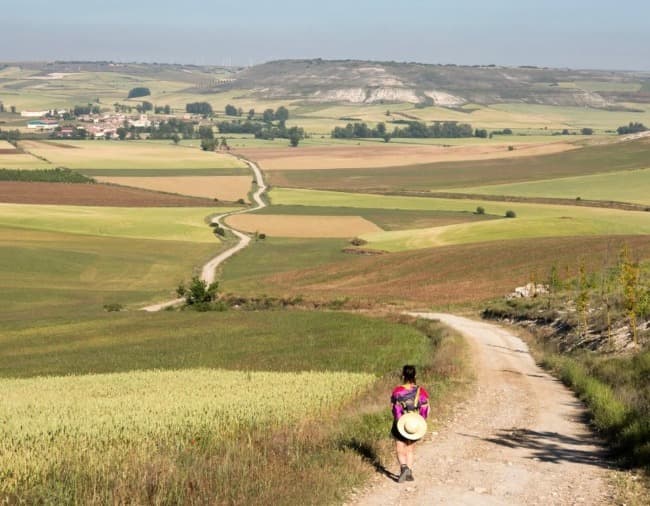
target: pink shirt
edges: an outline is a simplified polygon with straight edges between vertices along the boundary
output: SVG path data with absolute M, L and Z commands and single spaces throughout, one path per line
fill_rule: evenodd
M 394 389 L 391 396 L 392 412 L 395 420 L 399 419 L 404 413 L 404 405 L 413 407 L 418 386 L 416 385 L 400 385 Z M 429 403 L 428 405 L 429 396 L 427 392 L 424 388 L 420 387 L 420 392 L 418 402 L 418 409 L 419 413 L 422 417 L 427 418 L 429 410 Z

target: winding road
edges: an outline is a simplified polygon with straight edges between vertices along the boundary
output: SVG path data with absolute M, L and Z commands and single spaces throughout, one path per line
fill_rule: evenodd
M 361 506 L 448 504 L 453 506 L 530 505 L 604 505 L 614 503 L 614 474 L 604 449 L 585 423 L 585 409 L 572 393 L 557 380 L 536 365 L 525 344 L 520 338 L 496 325 L 447 314 L 418 312 L 409 315 L 441 321 L 465 336 L 470 346 L 476 380 L 475 390 L 456 410 L 450 420 L 431 420 L 440 429 L 418 445 L 414 470 L 416 482 L 398 485 L 389 469 L 377 475 L 369 487 L 352 498 L 350 504 Z M 209 284 L 215 280 L 216 269 L 223 261 L 250 245 L 251 237 L 224 224 L 226 216 L 249 212 L 266 207 L 262 197 L 266 189 L 261 171 L 255 163 L 244 160 L 254 172 L 257 188 L 253 195 L 254 206 L 214 217 L 212 221 L 235 235 L 240 241 L 203 265 L 201 278 Z M 183 302 L 182 298 L 142 308 L 152 313 Z
M 415 482 L 396 484 L 390 471 L 377 475 L 369 489 L 352 500 L 352 504 L 365 506 L 394 505 L 451 505 L 455 506 L 528 505 L 597 505 L 614 504 L 612 478 L 615 473 L 609 466 L 605 452 L 584 422 L 585 408 L 568 389 L 536 365 L 523 341 L 508 331 L 496 325 L 452 315 L 432 313 L 408 313 L 414 316 L 442 321 L 464 335 L 471 349 L 476 380 L 475 390 L 449 420 L 431 420 L 438 431 L 417 446 L 414 470 Z M 392 472 L 398 471 L 396 462 L 390 466 Z
M 219 265 L 229 258 L 249 245 L 251 240 L 250 236 L 232 228 L 222 222 L 226 217 L 237 214 L 242 214 L 254 211 L 263 208 L 267 206 L 262 197 L 267 188 L 265 184 L 261 170 L 257 164 L 244 158 L 239 158 L 243 161 L 251 168 L 254 174 L 257 190 L 252 194 L 254 206 L 245 209 L 233 211 L 216 216 L 212 219 L 212 223 L 215 223 L 234 234 L 239 240 L 237 244 L 230 248 L 222 252 L 204 265 L 201 273 L 201 277 L 208 285 L 215 281 L 216 269 Z M 183 297 L 141 308 L 148 312 L 155 312 L 181 304 L 184 300 Z

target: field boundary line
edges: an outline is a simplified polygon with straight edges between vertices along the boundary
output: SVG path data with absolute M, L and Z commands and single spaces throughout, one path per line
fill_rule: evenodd
M 550 205 L 561 205 L 583 207 L 614 209 L 629 211 L 646 212 L 650 211 L 650 206 L 628 202 L 607 200 L 579 199 L 573 199 L 557 197 L 529 197 L 505 195 L 477 194 L 454 192 L 444 192 L 420 190 L 374 190 L 370 188 L 359 190 L 348 190 L 337 188 L 320 188 L 316 189 L 302 186 L 283 185 L 275 187 L 290 190 L 306 190 L 316 192 L 332 192 L 350 194 L 375 195 L 437 199 L 472 200 L 491 202 L 505 202 Z
M 251 241 L 251 236 L 232 227 L 224 224 L 223 220 L 230 215 L 249 213 L 266 207 L 267 204 L 262 197 L 267 189 L 262 172 L 258 165 L 254 162 L 237 155 L 232 155 L 248 165 L 254 173 L 254 178 L 257 188 L 252 194 L 252 198 L 254 206 L 244 209 L 232 211 L 215 216 L 211 220 L 211 225 L 215 224 L 224 229 L 229 231 L 240 240 L 233 246 L 220 253 L 209 261 L 202 267 L 201 274 L 201 279 L 205 281 L 208 285 L 215 281 L 216 268 L 228 259 L 240 251 L 248 247 Z M 171 307 L 177 306 L 183 303 L 184 298 L 178 298 L 161 303 L 145 306 L 142 310 L 148 312 L 156 312 Z

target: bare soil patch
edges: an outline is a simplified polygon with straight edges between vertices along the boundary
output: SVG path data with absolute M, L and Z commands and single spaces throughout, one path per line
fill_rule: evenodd
M 76 184 L 33 182 L 0 182 L 0 202 L 6 203 L 96 206 L 125 207 L 206 207 L 215 205 L 214 200 L 182 196 L 155 192 L 142 189 L 130 188 L 104 184 Z
M 151 177 L 101 177 L 95 177 L 96 181 L 126 186 L 186 195 L 234 202 L 241 198 L 247 201 L 247 195 L 251 187 L 251 176 L 205 176 Z
M 339 169 L 347 168 L 351 169 L 385 167 L 441 162 L 513 158 L 558 153 L 578 148 L 579 146 L 565 142 L 555 142 L 546 144 L 533 143 L 529 144 L 517 144 L 512 152 L 508 150 L 508 144 L 488 144 L 464 146 L 418 145 L 388 145 L 376 143 L 372 145 L 287 148 L 257 148 L 239 149 L 238 153 L 257 162 L 267 171 L 280 170 Z
M 231 216 L 225 219 L 227 224 L 237 229 L 252 232 L 258 231 L 274 237 L 312 238 L 342 238 L 353 237 L 364 233 L 382 231 L 379 227 L 367 220 L 359 216 L 309 216 L 240 214 Z

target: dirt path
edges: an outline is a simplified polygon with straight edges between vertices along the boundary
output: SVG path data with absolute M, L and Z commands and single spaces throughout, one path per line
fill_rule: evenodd
M 266 207 L 266 204 L 262 197 L 267 188 L 264 182 L 263 176 L 261 171 L 257 164 L 246 159 L 242 159 L 253 171 L 257 188 L 253 195 L 253 200 L 254 206 L 245 209 L 222 214 L 213 218 L 211 223 L 217 223 L 224 229 L 229 231 L 238 238 L 238 242 L 232 247 L 222 252 L 203 266 L 201 274 L 201 278 L 209 284 L 215 280 L 215 276 L 216 268 L 226 260 L 249 245 L 251 237 L 224 224 L 223 220 L 228 216 L 245 213 Z M 176 299 L 167 301 L 142 308 L 142 310 L 149 312 L 157 312 L 183 303 L 183 298 Z
M 254 206 L 243 210 L 223 214 L 213 218 L 212 223 L 217 223 L 223 228 L 233 233 L 239 240 L 238 244 L 220 254 L 204 265 L 201 277 L 209 284 L 215 280 L 215 276 L 216 268 L 227 259 L 246 247 L 247 247 L 251 240 L 250 236 L 236 230 L 223 223 L 224 219 L 229 216 L 246 213 L 266 207 L 266 202 L 261 198 L 266 189 L 261 171 L 255 163 L 245 159 L 242 160 L 247 163 L 254 173 L 257 189 L 253 194 L 253 200 Z
M 435 424 L 441 423 L 440 433 L 429 437 L 417 446 L 414 473 L 416 481 L 411 484 L 398 484 L 385 476 L 378 476 L 372 488 L 354 504 L 361 505 L 571 505 L 601 505 L 614 503 L 605 453 L 583 423 L 584 409 L 571 392 L 556 380 L 536 366 L 524 342 L 512 334 L 495 325 L 450 315 L 430 313 L 413 313 L 421 317 L 440 320 L 466 336 L 472 350 L 476 377 L 476 391 L 459 407 L 451 420 L 433 420 Z M 389 471 L 398 471 L 395 463 Z

